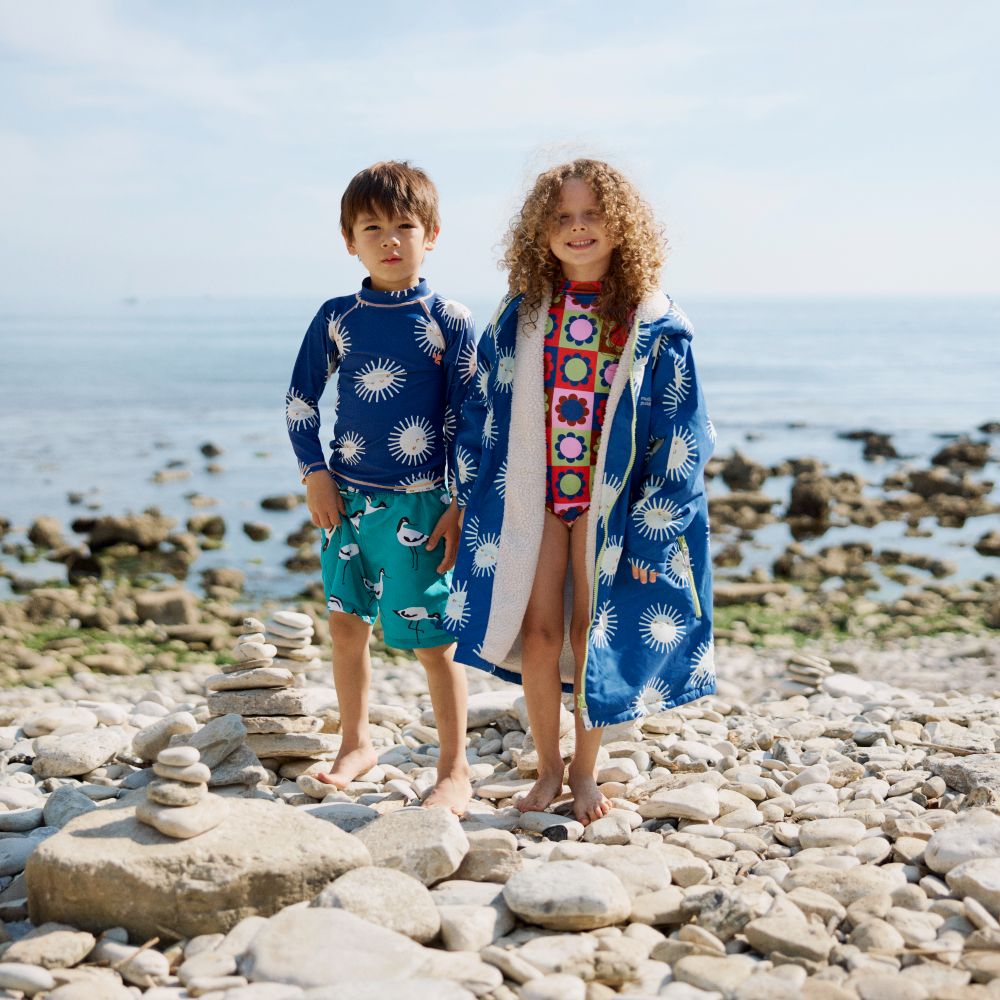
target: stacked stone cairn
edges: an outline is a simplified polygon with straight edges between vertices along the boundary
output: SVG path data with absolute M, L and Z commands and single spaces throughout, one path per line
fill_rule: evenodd
M 160 751 L 153 766 L 155 777 L 146 788 L 146 799 L 136 807 L 136 818 L 168 837 L 187 839 L 208 831 L 219 825 L 225 816 L 225 804 L 222 799 L 209 793 L 207 787 L 211 772 L 201 760 L 196 748 L 188 746 L 176 746 Z
M 314 629 L 309 615 L 283 610 L 275 612 L 266 625 L 256 618 L 246 618 L 235 648 L 235 662 L 222 668 L 223 672 L 207 679 L 209 713 L 214 717 L 235 714 L 240 715 L 247 734 L 245 743 L 262 762 L 289 764 L 293 761 L 327 760 L 336 754 L 339 739 L 321 731 L 324 720 L 315 714 L 329 701 L 325 691 L 303 687 L 302 676 L 318 662 L 317 650 L 311 643 Z
M 273 646 L 278 650 L 272 666 L 287 670 L 293 675 L 296 685 L 302 686 L 306 684 L 305 673 L 322 668 L 321 650 L 313 644 L 314 630 L 312 620 L 307 614 L 286 610 L 275 612 L 265 625 L 265 642 Z
M 819 656 L 804 654 L 795 654 L 789 658 L 786 669 L 786 678 L 780 685 L 781 693 L 789 696 L 800 694 L 807 696 L 815 694 L 821 690 L 823 680 L 835 672 L 829 660 Z

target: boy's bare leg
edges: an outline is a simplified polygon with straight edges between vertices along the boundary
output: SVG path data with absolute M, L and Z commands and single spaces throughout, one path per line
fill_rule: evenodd
M 316 779 L 342 789 L 376 764 L 378 755 L 371 741 L 368 720 L 368 696 L 371 678 L 371 663 L 368 643 L 371 635 L 371 626 L 356 616 L 339 612 L 332 612 L 329 621 L 333 652 L 333 672 L 341 719 L 340 725 L 341 745 L 332 770 L 328 773 L 316 773 Z
M 568 770 L 569 784 L 574 796 L 574 815 L 585 826 L 605 815 L 611 810 L 611 804 L 599 789 L 596 782 L 596 761 L 601 743 L 601 728 L 585 729 L 578 703 L 578 695 L 583 689 L 583 669 L 586 653 L 587 634 L 590 622 L 591 592 L 586 570 L 586 538 L 589 511 L 574 523 L 570 539 L 570 548 L 573 579 L 573 614 L 570 629 L 571 642 L 576 660 L 576 672 L 574 691 L 575 751 Z
M 465 668 L 454 662 L 455 644 L 444 646 L 416 649 L 414 653 L 425 669 L 440 742 L 440 753 L 435 787 L 425 801 L 424 806 L 444 806 L 460 817 L 466 812 L 471 796 L 470 770 L 466 754 L 467 690 Z
M 521 812 L 544 811 L 562 792 L 564 767 L 559 746 L 559 730 L 561 699 L 559 661 L 564 639 L 564 590 L 569 551 L 570 531 L 558 517 L 546 510 L 540 553 L 531 594 L 522 627 L 522 681 L 531 732 L 539 758 L 538 778 L 527 794 L 515 804 Z

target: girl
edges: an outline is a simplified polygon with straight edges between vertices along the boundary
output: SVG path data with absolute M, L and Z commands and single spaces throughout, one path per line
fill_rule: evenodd
M 510 290 L 479 342 L 477 383 L 462 412 L 456 472 L 459 505 L 465 509 L 462 542 L 444 624 L 459 636 L 456 660 L 522 683 L 539 762 L 537 782 L 517 806 L 523 811 L 545 810 L 563 791 L 564 766 L 559 747 L 561 690 L 574 691 L 576 742 L 568 777 L 576 817 L 586 825 L 611 809 L 595 780 L 601 727 L 661 711 L 715 692 L 711 622 L 711 569 L 703 469 L 715 442 L 691 357 L 691 328 L 684 314 L 657 287 L 665 248 L 649 209 L 626 178 L 606 163 L 582 158 L 541 173 L 512 225 L 504 247 Z

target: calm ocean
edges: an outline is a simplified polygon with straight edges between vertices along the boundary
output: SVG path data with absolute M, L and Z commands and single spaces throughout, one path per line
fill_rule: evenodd
M 286 514 L 261 511 L 260 497 L 300 489 L 284 429 L 283 398 L 295 352 L 319 301 L 186 300 L 116 304 L 107 308 L 0 308 L 0 513 L 23 529 L 38 514 L 51 514 L 66 522 L 84 511 L 66 500 L 68 491 L 87 493 L 86 502 L 112 514 L 154 505 L 182 520 L 192 512 L 187 493 L 210 495 L 229 525 L 225 548 L 208 554 L 199 565 L 240 565 L 247 568 L 253 594 L 293 594 L 302 580 L 283 570 L 284 536 L 304 519 L 304 508 Z M 807 454 L 820 457 L 835 470 L 854 470 L 877 482 L 896 462 L 874 466 L 861 460 L 861 444 L 837 439 L 837 431 L 866 428 L 892 433 L 898 451 L 924 466 L 944 435 L 970 433 L 987 420 L 1000 420 L 1000 300 L 872 300 L 683 301 L 696 329 L 696 359 L 719 439 L 717 455 L 736 448 L 765 463 Z M 903 539 L 901 524 L 884 524 L 870 534 L 854 528 L 829 532 L 816 546 L 864 536 L 880 545 L 943 555 L 959 564 L 959 578 L 997 570 L 968 546 L 997 522 L 997 518 L 969 521 L 964 529 L 936 529 L 933 539 Z M 788 538 L 780 524 L 763 532 L 749 562 L 768 564 Z M 275 528 L 273 541 L 255 546 L 238 527 L 245 520 L 264 520 Z M 209 440 L 224 448 L 222 474 L 208 474 L 198 447 Z M 151 475 L 171 462 L 182 462 L 192 473 L 185 481 L 155 484 Z M 61 566 L 43 563 L 14 571 L 35 576 L 59 577 Z M 469 302 L 478 320 L 485 323 L 494 304 Z M 785 499 L 789 485 L 773 479 L 767 489 Z

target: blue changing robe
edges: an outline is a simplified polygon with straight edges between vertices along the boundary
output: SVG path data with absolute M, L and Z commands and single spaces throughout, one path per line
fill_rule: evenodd
M 709 531 L 703 471 L 714 445 L 715 432 L 708 418 L 691 351 L 692 328 L 684 313 L 661 292 L 641 302 L 611 388 L 591 490 L 592 506 L 588 520 L 587 557 L 591 616 L 579 708 L 588 727 L 610 725 L 650 714 L 715 693 Z M 476 384 L 462 410 L 456 454 L 459 504 L 466 508 L 462 539 L 444 626 L 458 638 L 457 660 L 513 681 L 521 680 L 520 631 L 538 560 L 545 509 L 545 401 L 543 383 L 543 335 L 549 302 L 522 309 L 520 296 L 504 300 L 478 343 Z M 565 690 L 572 690 L 574 666 L 567 636 L 559 667 Z M 657 582 L 644 584 L 632 577 L 631 565 L 657 571 Z

